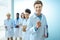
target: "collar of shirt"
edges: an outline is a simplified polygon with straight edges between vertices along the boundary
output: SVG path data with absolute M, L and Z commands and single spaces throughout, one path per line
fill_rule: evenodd
M 19 18 L 16 18 L 16 20 L 19 20 Z
M 41 21 L 42 16 L 42 12 L 40 16 L 38 16 L 35 12 L 34 14 L 34 18 L 38 17 Z

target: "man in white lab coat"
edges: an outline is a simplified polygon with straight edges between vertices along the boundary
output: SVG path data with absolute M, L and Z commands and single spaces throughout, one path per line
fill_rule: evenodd
M 18 40 L 16 39 L 20 36 L 19 32 L 22 32 L 18 30 L 22 29 L 20 27 L 21 19 L 19 17 L 19 13 L 16 13 L 15 25 L 14 32 L 15 36 L 15 40 Z
M 30 9 L 26 9 L 24 15 L 25 13 L 25 18 L 23 22 L 23 26 L 22 33 L 22 40 L 29 40 L 29 36 L 30 38 L 29 33 L 30 32 L 26 31 L 27 26 L 28 27 L 27 25 L 29 21 L 29 17 L 31 13 L 31 10 Z
M 7 40 L 11 40 L 9 39 L 13 40 L 13 36 L 14 32 L 13 27 L 14 27 L 14 23 L 13 19 L 10 18 L 11 14 L 10 16 L 10 13 L 7 13 L 7 18 L 8 19 L 4 20 L 5 30 L 6 28 L 5 35 L 7 39 Z
M 48 27 L 47 22 L 45 17 L 41 12 L 43 5 L 42 1 L 36 1 L 34 4 L 35 13 L 29 18 L 29 21 L 27 30 L 29 30 L 30 36 L 30 40 L 43 40 L 48 37 Z

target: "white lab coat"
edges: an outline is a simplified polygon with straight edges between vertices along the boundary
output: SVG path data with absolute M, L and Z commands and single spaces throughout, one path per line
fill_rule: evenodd
M 14 28 L 13 30 L 14 26 L 14 20 L 11 19 L 7 20 L 8 19 L 4 20 L 4 25 L 8 27 L 7 28 L 5 32 L 5 36 L 8 38 L 13 37 L 14 33 Z
M 17 19 L 15 19 L 15 25 L 14 32 L 15 36 L 14 34 L 15 37 L 19 37 L 19 28 L 15 28 L 17 27 L 15 26 L 20 24 L 20 17 L 17 21 Z
M 45 17 L 42 13 L 41 17 L 42 15 L 41 20 L 40 20 L 39 16 L 38 18 L 36 14 L 35 14 L 33 15 L 29 18 L 29 21 L 28 26 L 30 26 L 26 29 L 29 30 L 30 36 L 30 40 L 44 40 L 45 39 L 44 34 L 47 34 L 48 29 L 46 29 L 47 22 Z M 36 29 L 36 22 L 39 21 L 41 22 L 41 27 L 39 27 L 36 31 L 35 27 Z
M 19 30 L 19 37 L 22 37 L 22 27 L 24 19 L 25 18 L 19 18 L 21 19 L 19 23 L 21 24 Z
M 22 30 L 22 40 L 29 40 L 30 36 L 29 37 L 29 32 L 28 31 L 24 32 Z M 29 19 L 24 19 L 23 24 L 24 26 L 25 24 L 28 28 L 27 24 L 28 26 Z

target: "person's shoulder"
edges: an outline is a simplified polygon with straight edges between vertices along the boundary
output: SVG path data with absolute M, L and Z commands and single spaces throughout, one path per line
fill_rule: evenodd
M 33 15 L 32 14 L 29 18 L 29 20 L 32 20 L 33 19 Z
M 11 18 L 10 20 L 15 20 Z
M 15 17 L 14 21 L 18 20 L 16 19 Z
M 4 22 L 8 20 L 6 19 L 5 19 Z
M 35 16 L 35 14 L 33 14 L 29 17 L 32 18 L 36 17 Z
M 45 19 L 46 19 L 46 17 L 43 13 L 42 15 L 42 18 Z
M 11 18 L 10 20 L 13 22 L 14 22 L 14 19 Z
M 45 15 L 43 14 L 41 15 L 45 17 Z
M 25 22 L 27 20 L 25 19 L 22 21 Z

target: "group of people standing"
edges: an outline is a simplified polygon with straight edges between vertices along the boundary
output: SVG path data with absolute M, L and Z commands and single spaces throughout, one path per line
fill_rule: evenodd
M 13 37 L 15 37 L 15 40 L 17 40 L 18 36 L 20 40 L 43 40 L 48 37 L 48 25 L 45 17 L 41 12 L 43 5 L 42 1 L 36 1 L 34 4 L 35 13 L 30 17 L 29 17 L 31 13 L 31 10 L 29 9 L 25 9 L 25 12 L 21 13 L 21 17 L 18 12 L 17 14 L 16 12 L 16 19 L 14 20 L 15 19 L 11 19 L 11 17 L 10 13 L 7 13 L 6 17 L 7 15 L 7 18 L 5 21 L 4 19 L 4 23 L 6 31 L 5 32 L 7 40 L 13 40 Z

